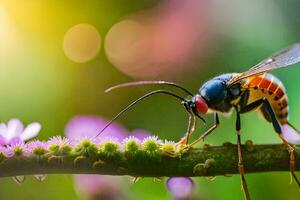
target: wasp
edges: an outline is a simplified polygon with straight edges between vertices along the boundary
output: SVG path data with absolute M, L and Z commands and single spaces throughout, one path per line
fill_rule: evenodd
M 241 122 L 240 115 L 252 111 L 259 109 L 266 120 L 272 124 L 275 131 L 284 145 L 286 146 L 290 156 L 290 173 L 300 188 L 300 183 L 295 174 L 295 162 L 294 149 L 285 138 L 284 135 L 300 133 L 288 122 L 289 109 L 288 100 L 285 88 L 282 82 L 273 75 L 268 73 L 273 70 L 286 67 L 300 62 L 300 43 L 296 43 L 291 46 L 276 53 L 244 72 L 240 73 L 228 73 L 217 76 L 208 81 L 203 84 L 195 95 L 187 89 L 176 83 L 165 81 L 141 81 L 125 83 L 114 86 L 105 91 L 108 92 L 118 88 L 141 85 L 169 85 L 180 89 L 188 95 L 188 98 L 184 98 L 168 90 L 155 90 L 144 95 L 134 101 L 117 114 L 101 131 L 98 135 L 106 129 L 112 122 L 129 109 L 142 100 L 156 94 L 165 94 L 179 99 L 189 115 L 189 121 L 187 131 L 183 138 L 177 143 L 180 145 L 186 145 L 190 147 L 201 141 L 215 130 L 220 125 L 219 114 L 228 114 L 235 110 L 236 116 L 236 127 L 235 125 L 237 139 L 238 169 L 241 179 L 242 186 L 246 199 L 250 199 L 250 196 L 244 175 L 244 168 L 241 147 Z M 214 113 L 214 125 L 211 127 L 196 140 L 189 144 L 188 143 L 189 136 L 195 131 L 197 117 L 205 122 L 203 116 L 209 113 Z

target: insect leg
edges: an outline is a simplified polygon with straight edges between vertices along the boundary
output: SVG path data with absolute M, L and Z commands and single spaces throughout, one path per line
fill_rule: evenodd
M 235 106 L 236 112 L 237 113 L 236 124 L 237 141 L 238 153 L 238 168 L 241 178 L 242 186 L 245 196 L 246 199 L 249 200 L 250 200 L 250 196 L 247 185 L 246 180 L 244 176 L 244 168 L 242 156 L 241 145 L 241 133 L 240 135 L 241 126 L 240 113 L 237 107 L 238 106 Z
M 184 144 L 187 144 L 189 139 L 190 133 L 191 135 L 192 127 L 191 129 L 192 125 L 192 120 L 194 125 L 194 121 L 193 114 L 191 113 L 189 113 L 189 123 L 187 131 L 183 139 L 184 139 Z
M 276 132 L 277 132 L 284 145 L 286 145 L 288 151 L 290 155 L 290 169 L 291 175 L 294 179 L 296 182 L 298 186 L 299 189 L 300 187 L 300 183 L 296 175 L 295 174 L 295 163 L 294 148 L 282 137 L 281 132 L 282 134 L 281 128 L 279 124 L 277 118 L 276 120 L 275 114 L 270 104 L 267 99 L 263 99 L 265 100 L 263 102 L 267 110 L 268 110 L 272 120 L 272 123 Z
M 263 104 L 263 99 L 260 99 L 247 105 L 241 105 L 240 114 L 244 113 L 249 112 L 255 109 Z
M 187 144 L 188 142 L 189 136 L 195 131 L 197 122 L 197 118 L 196 115 L 193 114 L 193 125 L 191 129 L 187 139 Z
M 296 175 L 295 174 L 295 163 L 294 148 L 283 138 L 281 134 L 279 134 L 280 139 L 283 141 L 284 145 L 286 145 L 287 148 L 290 154 L 290 169 L 291 175 L 294 179 L 296 182 L 298 186 L 299 189 L 300 187 L 300 183 Z M 291 179 L 292 181 L 292 178 Z
M 254 109 L 262 104 L 264 105 L 264 107 L 269 114 L 274 129 L 278 134 L 284 145 L 286 145 L 288 152 L 289 150 L 290 158 L 290 168 L 291 176 L 293 177 L 297 184 L 300 189 L 300 182 L 296 176 L 295 173 L 295 163 L 294 148 L 283 138 L 281 134 L 282 132 L 281 127 L 271 106 L 269 102 L 266 98 L 262 98 L 248 105 L 243 108 L 242 109 L 241 113 L 243 112 L 247 112 Z
M 196 140 L 189 145 L 190 147 L 196 144 L 202 140 L 204 140 L 206 136 L 210 135 L 209 134 L 213 132 L 213 130 L 217 128 L 220 123 L 218 115 L 217 111 L 216 113 L 215 111 L 214 116 L 215 124 L 210 128 Z
M 194 131 L 196 127 L 196 121 L 197 123 L 196 119 L 197 120 L 195 115 L 191 113 L 189 113 L 189 119 L 187 131 L 184 136 L 177 144 L 178 145 L 187 145 L 188 143 L 189 138 L 190 136 Z

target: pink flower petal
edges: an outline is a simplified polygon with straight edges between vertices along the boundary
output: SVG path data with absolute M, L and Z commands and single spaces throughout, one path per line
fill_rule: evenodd
M 282 127 L 282 136 L 289 142 L 295 144 L 300 144 L 300 133 L 291 126 L 288 124 L 284 124 Z
M 24 127 L 22 123 L 19 119 L 14 118 L 14 119 L 9 120 L 8 124 L 7 125 L 7 130 L 5 134 L 6 135 L 2 135 L 8 140 L 10 140 L 10 139 L 20 135 L 24 129 Z
M 28 125 L 20 136 L 21 140 L 23 140 L 24 141 L 34 137 L 38 135 L 38 134 L 41 129 L 41 125 L 39 123 L 35 122 L 33 123 L 32 123 Z
M 0 135 L 4 136 L 6 134 L 7 128 L 6 124 L 2 123 L 0 123 Z
M 12 138 L 10 140 L 6 141 L 6 145 L 13 145 L 18 143 L 22 143 L 23 142 L 20 137 L 16 137 Z

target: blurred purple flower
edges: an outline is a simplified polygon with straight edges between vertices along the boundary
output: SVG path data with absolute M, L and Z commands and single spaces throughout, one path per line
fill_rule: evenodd
M 80 195 L 84 195 L 88 200 L 120 200 L 125 199 L 124 192 L 122 188 L 122 179 L 119 177 L 110 176 L 96 175 L 75 175 L 74 177 L 77 190 L 78 191 Z
M 24 127 L 22 123 L 19 119 L 12 119 L 8 121 L 7 125 L 4 123 L 0 123 L 0 145 L 10 145 L 18 143 L 23 142 L 38 135 L 39 132 L 41 128 L 40 124 L 36 122 L 34 122 L 30 124 L 24 129 Z
M 300 144 L 300 135 L 298 131 L 290 125 L 289 124 L 286 124 L 282 125 L 282 136 L 289 142 L 295 144 Z
M 172 194 L 173 199 L 176 200 L 187 200 L 192 199 L 192 194 L 194 187 L 194 183 L 192 179 L 191 178 L 183 177 L 171 177 L 173 178 L 169 178 L 166 183 L 168 189 Z
M 99 132 L 107 123 L 107 121 L 100 117 L 94 116 L 74 116 L 68 123 L 65 130 L 65 134 L 69 139 L 73 139 L 87 136 L 90 137 L 96 136 Z M 112 137 L 119 138 L 117 139 L 122 140 L 126 137 L 127 133 L 126 130 L 119 125 L 118 125 L 114 123 L 110 126 L 103 132 L 99 138 L 101 141 L 101 138 Z
M 76 186 L 79 193 L 83 195 L 89 200 L 97 200 L 104 199 L 109 200 L 124 199 L 124 193 L 121 182 L 123 179 L 120 177 L 105 176 L 95 175 L 74 175 L 75 181 Z M 87 137 L 91 137 L 96 136 L 99 132 L 107 123 L 107 121 L 100 117 L 94 116 L 74 116 L 69 122 L 66 127 L 65 131 L 65 135 L 69 138 L 75 140 L 78 138 Z M 101 139 L 115 138 L 120 141 L 126 138 L 127 134 L 126 130 L 119 125 L 111 124 L 99 137 L 101 142 Z

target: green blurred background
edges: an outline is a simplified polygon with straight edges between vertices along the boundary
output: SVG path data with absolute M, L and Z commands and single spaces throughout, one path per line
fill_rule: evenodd
M 149 79 L 164 79 L 178 82 L 196 93 L 200 85 L 206 80 L 218 74 L 245 70 L 272 53 L 300 40 L 300 2 L 296 0 L 210 1 L 187 0 L 183 1 L 133 0 L 129 1 L 119 0 L 68 0 L 64 1 L 42 0 L 0 0 L 0 7 L 0 120 L 5 121 L 16 116 L 26 123 L 37 120 L 42 124 L 43 128 L 38 138 L 44 139 L 57 134 L 63 135 L 65 125 L 72 116 L 84 114 L 100 115 L 109 119 L 127 104 L 146 92 L 158 87 L 146 87 L 130 88 L 106 94 L 103 92 L 107 87 L 127 81 Z M 165 139 L 179 140 L 187 126 L 187 114 L 177 101 L 163 96 L 156 96 L 140 104 L 117 121 L 130 130 L 139 128 L 147 130 Z M 0 179 L 0 199 L 79 199 L 74 188 L 71 175 L 49 175 L 42 184 L 29 176 L 23 185 L 16 185 L 10 178 Z M 253 199 L 299 199 L 300 194 L 295 184 L 289 185 L 289 172 L 280 173 L 247 174 L 246 178 Z M 195 178 L 197 185 L 197 194 L 203 199 L 243 199 L 239 175 L 230 177 L 217 177 L 213 182 L 202 178 Z M 242 116 L 242 135 L 243 141 L 250 139 L 257 143 L 280 143 L 270 124 L 266 122 L 256 112 Z M 298 83 L 300 70 L 298 65 L 293 67 L 274 72 L 284 83 L 288 92 L 291 111 L 290 116 L 291 123 L 300 128 L 296 122 L 300 119 L 300 100 Z M 135 184 L 125 183 L 128 199 L 170 199 L 163 182 L 154 182 L 150 179 L 144 179 Z M 227 141 L 235 142 L 234 125 L 234 118 L 221 117 L 221 127 L 205 141 L 216 146 Z M 195 137 L 208 127 L 198 127 Z M 212 124 L 212 117 L 208 116 L 208 121 Z

